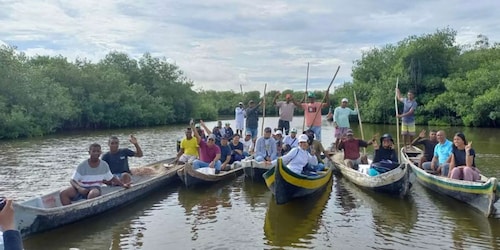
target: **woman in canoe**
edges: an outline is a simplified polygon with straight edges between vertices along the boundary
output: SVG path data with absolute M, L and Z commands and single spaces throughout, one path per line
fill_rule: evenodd
M 480 173 L 475 164 L 475 152 L 471 145 L 472 145 L 472 142 L 467 143 L 464 133 L 459 132 L 454 135 L 453 142 L 454 146 L 453 146 L 449 169 L 449 178 L 463 180 L 471 181 L 475 181 L 480 179 Z

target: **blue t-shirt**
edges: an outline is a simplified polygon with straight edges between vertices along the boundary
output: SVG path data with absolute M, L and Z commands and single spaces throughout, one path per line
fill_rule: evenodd
M 107 163 L 108 164 L 112 174 L 120 174 L 126 172 L 130 173 L 130 171 L 128 161 L 128 157 L 134 156 L 135 152 L 127 148 L 123 148 L 125 149 L 119 149 L 118 152 L 114 153 L 108 152 L 103 155 L 101 159 Z
M 404 107 L 403 109 L 403 113 L 406 113 L 409 112 L 412 107 L 415 113 L 417 106 L 417 102 L 414 100 L 411 101 L 406 98 L 403 98 Z M 414 113 L 411 115 L 402 117 L 402 121 L 405 123 L 411 123 L 415 122 L 415 118 Z
M 230 158 L 231 154 L 231 147 L 228 145 L 225 146 L 221 145 L 220 148 L 221 152 L 221 156 L 220 160 L 222 163 L 226 161 L 228 155 Z
M 446 141 L 442 144 L 438 143 L 435 147 L 434 152 L 434 156 L 438 157 L 439 166 L 440 165 L 444 164 L 452 153 L 452 151 L 453 143 L 450 141 L 446 139 Z

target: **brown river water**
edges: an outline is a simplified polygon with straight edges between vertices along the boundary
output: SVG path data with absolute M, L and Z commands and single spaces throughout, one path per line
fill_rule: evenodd
M 97 216 L 53 230 L 32 236 L 24 240 L 25 249 L 272 249 L 308 248 L 321 249 L 500 249 L 500 213 L 491 218 L 486 218 L 465 204 L 429 191 L 415 182 L 409 197 L 402 199 L 364 191 L 341 177 L 334 177 L 324 192 L 308 198 L 278 206 L 263 182 L 254 182 L 241 176 L 233 180 L 206 187 L 186 188 L 178 182 L 125 206 Z M 144 157 L 130 159 L 130 166 L 139 166 L 175 155 L 175 141 L 183 136 L 183 126 L 167 126 L 153 128 L 65 133 L 41 138 L 6 141 L 0 142 L 0 196 L 8 196 L 20 201 L 67 186 L 71 174 L 81 161 L 88 158 L 87 149 L 90 144 L 96 142 L 103 146 L 103 151 L 107 151 L 107 138 L 113 134 L 121 138 L 121 147 L 133 147 L 126 139 L 129 134 L 135 134 L 144 152 Z M 500 158 L 500 129 L 448 127 L 444 128 L 450 140 L 452 134 L 462 130 L 473 144 L 477 154 L 477 164 L 484 175 L 500 177 L 500 168 L 496 165 Z M 377 133 L 396 133 L 396 126 L 363 124 L 365 138 Z M 333 128 L 325 120 L 322 133 L 323 142 L 326 147 L 333 141 Z M 265 118 L 264 123 L 272 127 L 277 126 L 277 117 Z M 291 125 L 301 130 L 303 120 L 297 116 Z M 352 124 L 355 134 L 359 136 L 359 126 Z M 216 124 L 209 121 L 208 126 L 212 127 Z

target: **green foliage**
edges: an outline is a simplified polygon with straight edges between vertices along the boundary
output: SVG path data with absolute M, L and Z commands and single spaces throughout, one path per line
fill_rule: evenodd
M 42 56 L 28 57 L 16 51 L 14 47 L 0 46 L 0 139 L 7 138 L 38 136 L 63 130 L 148 126 L 152 126 L 186 122 L 190 119 L 216 120 L 219 115 L 232 116 L 239 101 L 247 106 L 249 101 L 263 102 L 266 117 L 278 115 L 278 110 L 272 103 L 278 91 L 270 90 L 264 95 L 258 91 L 243 93 L 210 90 L 198 92 L 192 90 L 193 84 L 176 65 L 168 63 L 165 58 L 156 58 L 147 53 L 138 59 L 132 59 L 125 53 L 111 52 L 96 64 L 82 58 L 70 63 L 64 56 Z M 500 119 L 500 44 L 490 42 L 487 36 L 480 35 L 474 44 L 460 46 L 455 43 L 456 31 L 447 28 L 419 36 L 411 36 L 394 45 L 390 44 L 363 52 L 361 58 L 355 61 L 352 73 L 354 81 L 331 90 L 329 97 L 331 107 L 338 106 L 342 97 L 350 99 L 350 106 L 354 108 L 354 91 L 357 96 L 360 112 L 364 122 L 377 123 L 394 123 L 396 109 L 394 101 L 396 79 L 399 79 L 399 87 L 402 94 L 411 89 L 415 90 L 419 106 L 416 111 L 416 122 L 420 124 L 439 125 L 498 126 Z M 284 100 L 285 94 L 291 94 L 299 103 L 304 97 L 304 91 L 283 90 L 278 100 Z M 318 101 L 323 100 L 325 91 L 314 91 Z M 299 107 L 294 115 L 302 115 L 303 111 Z M 403 104 L 397 103 L 400 113 Z

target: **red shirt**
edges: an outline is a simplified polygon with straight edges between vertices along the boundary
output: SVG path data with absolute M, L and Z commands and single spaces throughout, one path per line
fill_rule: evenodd
M 357 139 L 353 139 L 351 140 L 343 140 L 340 145 L 339 147 L 340 149 L 344 149 L 344 159 L 356 160 L 360 157 L 360 153 L 359 151 L 360 147 L 366 147 L 368 146 L 367 142 L 362 140 Z

